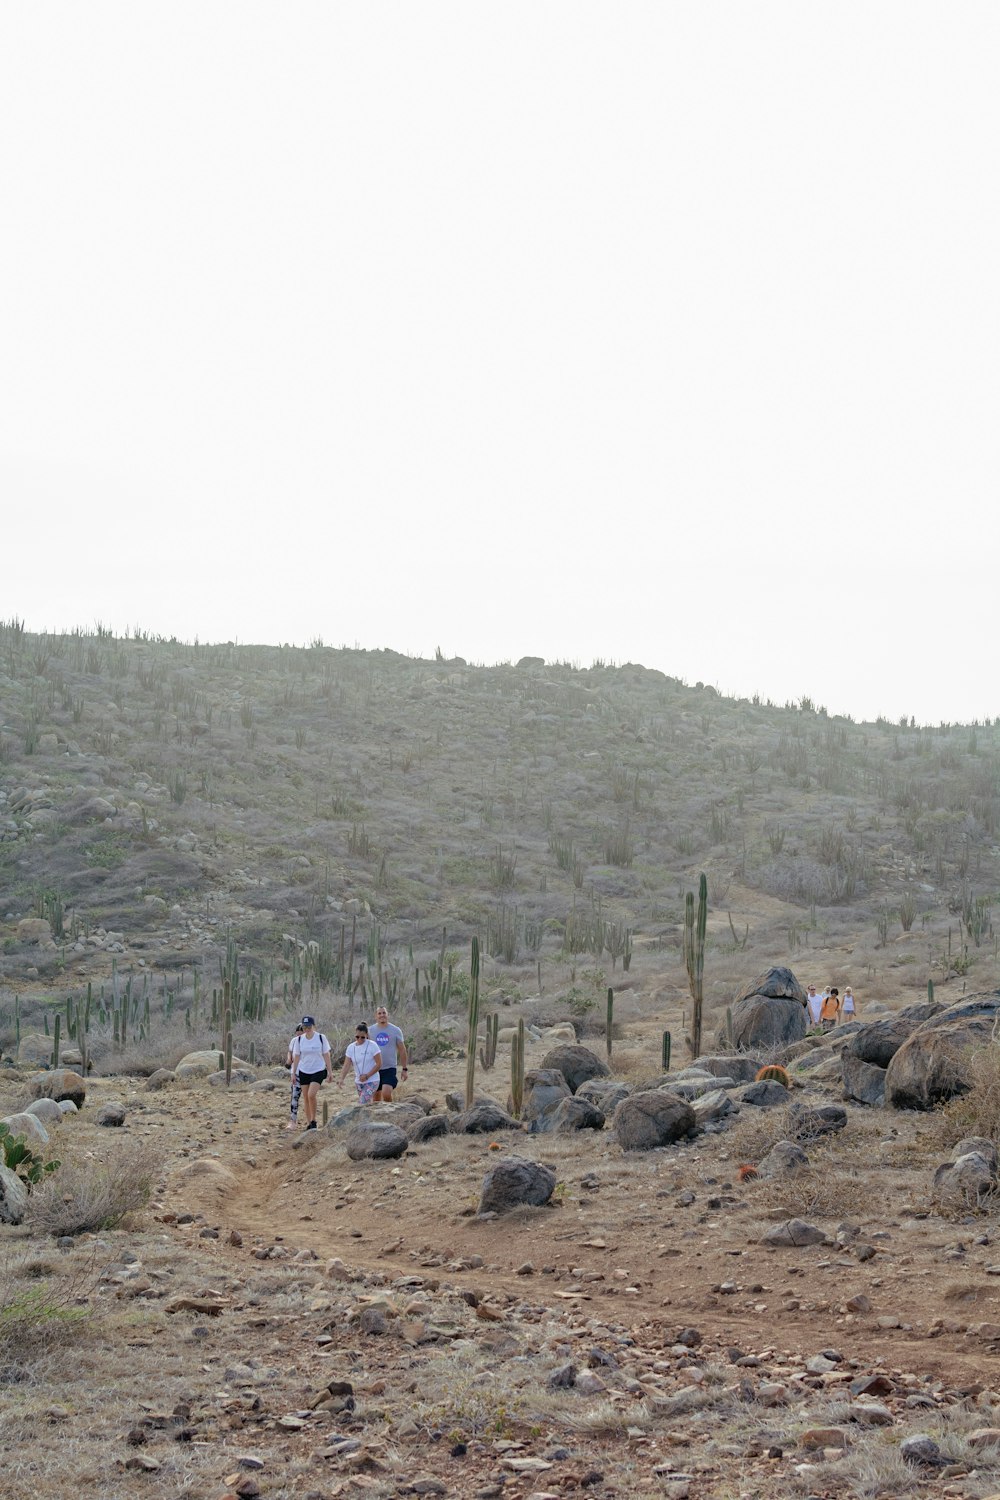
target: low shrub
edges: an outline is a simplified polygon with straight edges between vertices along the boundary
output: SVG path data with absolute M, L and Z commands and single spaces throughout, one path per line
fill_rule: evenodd
M 161 1152 L 152 1142 L 123 1143 L 104 1161 L 64 1161 L 57 1179 L 45 1181 L 29 1197 L 25 1223 L 35 1231 L 56 1236 L 64 1236 L 116 1228 L 132 1213 L 144 1207 L 150 1197 L 162 1165 Z

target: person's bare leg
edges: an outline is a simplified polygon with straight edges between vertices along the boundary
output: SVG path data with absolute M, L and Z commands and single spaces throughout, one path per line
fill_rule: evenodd
M 306 1125 L 314 1122 L 316 1117 L 316 1109 L 319 1087 L 318 1083 L 310 1083 L 304 1091 L 303 1096 L 305 1103 Z
M 389 1103 L 393 1103 L 393 1087 L 387 1084 L 383 1084 L 380 1089 L 379 1094 L 375 1097 L 380 1098 L 381 1102 Z

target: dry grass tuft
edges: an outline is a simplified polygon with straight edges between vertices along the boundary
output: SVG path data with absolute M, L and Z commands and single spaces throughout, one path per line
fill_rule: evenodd
M 151 1142 L 121 1144 L 106 1162 L 86 1161 L 80 1162 L 64 1161 L 60 1169 L 29 1195 L 26 1223 L 35 1231 L 56 1236 L 65 1236 L 119 1227 L 129 1215 L 144 1207 L 150 1197 L 162 1165 L 161 1151 Z
M 987 1137 L 996 1143 L 1000 1142 L 1000 1046 L 990 1045 L 971 1050 L 968 1057 L 969 1091 L 948 1101 L 940 1111 L 942 1145 L 951 1146 L 965 1137 L 974 1136 Z
M 89 1300 L 96 1287 L 100 1269 L 94 1254 L 67 1258 L 64 1264 L 54 1264 L 38 1259 L 32 1252 L 8 1253 L 0 1262 L 0 1362 L 15 1361 L 20 1366 L 52 1346 L 63 1346 L 69 1334 L 90 1318 Z

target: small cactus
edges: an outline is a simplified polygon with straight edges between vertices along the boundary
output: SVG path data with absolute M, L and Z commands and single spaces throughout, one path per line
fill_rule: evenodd
M 662 1037 L 661 1061 L 663 1071 L 668 1072 L 670 1068 L 671 1050 L 671 1033 L 668 1031 L 664 1031 Z
M 486 1017 L 485 1026 L 486 1033 L 484 1047 L 480 1048 L 480 1060 L 484 1070 L 488 1071 L 494 1066 L 496 1058 L 499 1026 L 499 1014 L 495 1012 Z
M 614 999 L 614 989 L 608 986 L 607 993 L 606 1026 L 606 1047 L 608 1059 L 612 1057 L 613 1027 Z
M 752 1163 L 743 1163 L 738 1168 L 738 1178 L 741 1183 L 758 1179 L 759 1174 L 757 1166 Z
M 517 1032 L 511 1051 L 511 1088 L 512 1114 L 514 1118 L 520 1119 L 523 1106 L 525 1063 L 525 1037 L 524 1020 L 522 1016 L 518 1021 Z
M 776 1082 L 788 1090 L 792 1084 L 788 1071 L 780 1065 L 767 1065 L 760 1068 L 755 1077 L 755 1081 L 767 1081 Z

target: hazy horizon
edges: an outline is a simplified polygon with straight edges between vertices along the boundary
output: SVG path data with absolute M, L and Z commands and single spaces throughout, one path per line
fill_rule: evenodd
M 695 7 L 432 0 L 418 6 L 233 3 L 147 7 L 97 0 L 89 6 L 2 7 L 0 62 L 3 203 L 0 476 L 5 571 L 0 610 L 46 628 L 96 620 L 189 639 L 328 640 L 479 659 L 631 660 L 744 696 L 813 701 L 857 718 L 970 721 L 1000 714 L 989 671 L 1000 464 L 993 426 L 1000 403 L 1000 205 L 991 189 L 1000 163 L 1000 100 L 994 78 L 1000 11 L 980 1 L 949 10 L 917 0 L 816 9 L 780 0 Z

